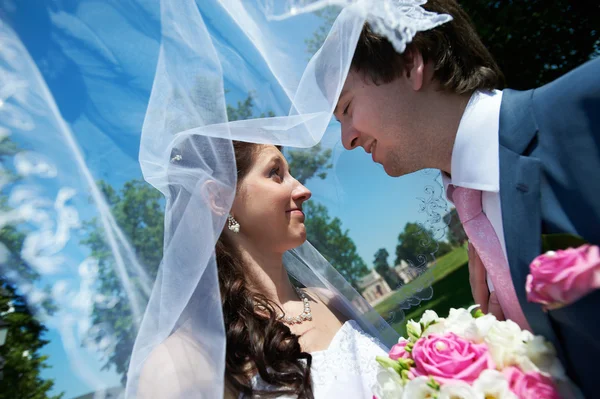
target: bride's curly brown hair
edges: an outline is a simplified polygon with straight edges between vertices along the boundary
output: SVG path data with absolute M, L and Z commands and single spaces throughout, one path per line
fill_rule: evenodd
M 248 276 L 245 265 L 227 233 L 222 232 L 216 246 L 216 257 L 226 333 L 226 363 L 225 378 L 229 388 L 245 396 L 256 397 L 267 397 L 285 394 L 295 395 L 299 398 L 313 398 L 310 370 L 312 359 L 310 354 L 302 351 L 299 342 L 299 337 L 293 334 L 287 326 L 276 319 L 281 310 L 279 306 L 265 296 L 253 290 L 248 283 Z M 260 145 L 233 141 L 237 169 L 238 187 L 252 166 L 261 148 Z M 263 381 L 277 388 L 277 391 L 261 391 L 252 388 L 251 377 L 257 373 Z

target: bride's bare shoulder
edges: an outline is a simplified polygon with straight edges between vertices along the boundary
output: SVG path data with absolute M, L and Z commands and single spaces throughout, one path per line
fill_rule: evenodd
M 210 390 L 214 383 L 216 376 L 214 365 L 206 351 L 187 333 L 178 331 L 170 336 L 153 350 L 144 363 L 139 380 L 137 398 L 176 398 L 189 397 Z

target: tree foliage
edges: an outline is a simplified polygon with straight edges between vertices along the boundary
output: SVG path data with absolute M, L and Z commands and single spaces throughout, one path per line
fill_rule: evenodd
M 116 264 L 111 250 L 106 241 L 104 232 L 97 220 L 94 219 L 86 223 L 87 237 L 81 242 L 90 248 L 91 254 L 98 262 L 98 294 L 119 300 L 111 308 L 95 302 L 92 315 L 92 324 L 98 328 L 92 330 L 92 339 L 99 344 L 104 338 L 114 339 L 116 346 L 107 354 L 104 369 L 114 366 L 116 371 L 121 375 L 124 382 L 135 337 L 132 310 L 121 283 L 116 273 Z M 149 276 L 154 280 L 162 257 L 164 228 L 164 216 L 161 193 L 143 181 L 133 180 L 126 183 L 119 192 L 104 181 L 99 182 L 99 186 L 107 201 L 117 223 L 124 233 L 138 258 L 139 262 L 145 267 Z
M 34 315 L 28 305 L 25 297 L 17 293 L 16 288 L 0 277 L 0 312 L 2 320 L 8 324 L 8 332 L 5 344 L 0 347 L 0 356 L 4 362 L 2 369 L 3 377 L 0 381 L 0 399 L 27 398 L 39 399 L 54 398 L 59 399 L 63 395 L 49 396 L 49 392 L 54 385 L 54 381 L 50 379 L 43 379 L 40 375 L 41 371 L 49 367 L 47 364 L 48 356 L 40 354 L 40 350 L 49 342 L 43 339 L 43 334 L 48 330 Z
M 358 289 L 358 280 L 368 272 L 367 266 L 357 252 L 356 246 L 348 234 L 348 230 L 343 230 L 341 221 L 338 217 L 332 218 L 329 215 L 326 207 L 320 204 L 308 202 L 303 205 L 303 210 L 306 216 L 305 224 L 307 231 L 307 239 L 336 269 L 355 289 Z
M 451 250 L 451 246 L 445 242 L 436 240 L 433 234 L 430 230 L 425 229 L 416 223 L 409 222 L 405 226 L 403 230 L 398 237 L 398 243 L 396 247 L 396 256 L 395 265 L 400 264 L 402 260 L 417 266 L 421 264 L 421 256 L 427 261 L 432 261 L 431 253 L 437 257 L 441 256 L 447 253 Z
M 0 399 L 25 397 L 36 399 L 48 398 L 54 383 L 53 379 L 43 379 L 40 375 L 42 370 L 50 367 L 47 363 L 48 356 L 41 355 L 40 350 L 49 342 L 42 338 L 47 329 L 42 322 L 35 317 L 35 312 L 40 310 L 51 316 L 56 309 L 56 305 L 49 299 L 45 299 L 34 307 L 18 291 L 14 279 L 30 284 L 40 279 L 40 274 L 22 258 L 21 253 L 26 235 L 26 230 L 21 226 L 11 223 L 0 226 L 0 252 L 3 259 L 0 265 L 0 320 L 7 324 L 8 331 L 5 344 L 0 347 L 0 367 L 3 375 L 0 381 Z M 19 177 L 11 171 L 7 161 L 20 150 L 7 136 L 0 140 L 0 180 L 3 184 L 0 194 L 0 212 L 10 212 L 7 195 L 9 189 L 19 181 Z M 10 270 L 12 280 L 7 279 L 4 274 Z M 51 398 L 61 398 L 61 394 Z
M 374 255 L 374 268 L 382 277 L 393 290 L 402 282 L 396 272 L 392 269 L 388 263 L 388 259 L 389 255 L 388 251 L 384 248 L 380 248 Z
M 451 246 L 456 247 L 463 245 L 467 240 L 468 238 L 463 228 L 455 208 L 454 208 L 444 216 L 444 220 L 448 227 L 446 238 L 448 242 Z
M 330 161 L 332 151 L 329 149 L 323 150 L 320 143 L 307 150 L 290 150 L 288 153 L 288 159 L 291 172 L 300 183 L 305 184 L 310 178 L 317 177 L 321 179 L 325 179 L 327 175 L 327 170 L 332 168 Z
M 551 2 L 540 0 L 500 1 L 479 0 L 460 1 L 463 9 L 469 14 L 483 42 L 491 52 L 505 75 L 508 87 L 515 89 L 527 89 L 538 87 L 559 77 L 597 55 L 600 36 L 600 3 L 593 1 L 556 0 Z
M 310 38 L 305 39 L 306 48 L 306 52 L 311 56 L 318 51 L 324 42 L 339 12 L 339 8 L 332 6 L 328 6 L 322 9 L 317 10 L 314 14 L 322 20 L 322 22 L 312 34 Z

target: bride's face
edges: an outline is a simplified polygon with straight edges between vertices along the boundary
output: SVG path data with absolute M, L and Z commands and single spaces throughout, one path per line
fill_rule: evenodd
M 288 163 L 280 151 L 275 146 L 260 146 L 254 156 L 254 161 L 247 174 L 240 183 L 232 209 L 232 214 L 240 225 L 240 233 L 252 242 L 255 246 L 282 253 L 300 245 L 306 240 L 305 216 L 302 210 L 303 203 L 310 198 L 311 192 L 290 174 Z

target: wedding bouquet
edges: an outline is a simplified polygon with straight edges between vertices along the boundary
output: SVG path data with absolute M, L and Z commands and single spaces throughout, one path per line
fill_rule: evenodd
M 409 321 L 407 327 L 408 339 L 403 338 L 389 351 L 389 357 L 376 357 L 380 367 L 374 392 L 374 399 L 406 399 L 435 398 L 439 399 L 538 398 L 552 399 L 572 396 L 571 386 L 552 345 L 541 337 L 524 330 L 512 321 L 499 321 L 492 315 L 484 315 L 476 305 L 466 309 L 451 309 L 448 318 L 440 318 L 433 310 L 426 311 L 419 322 Z

